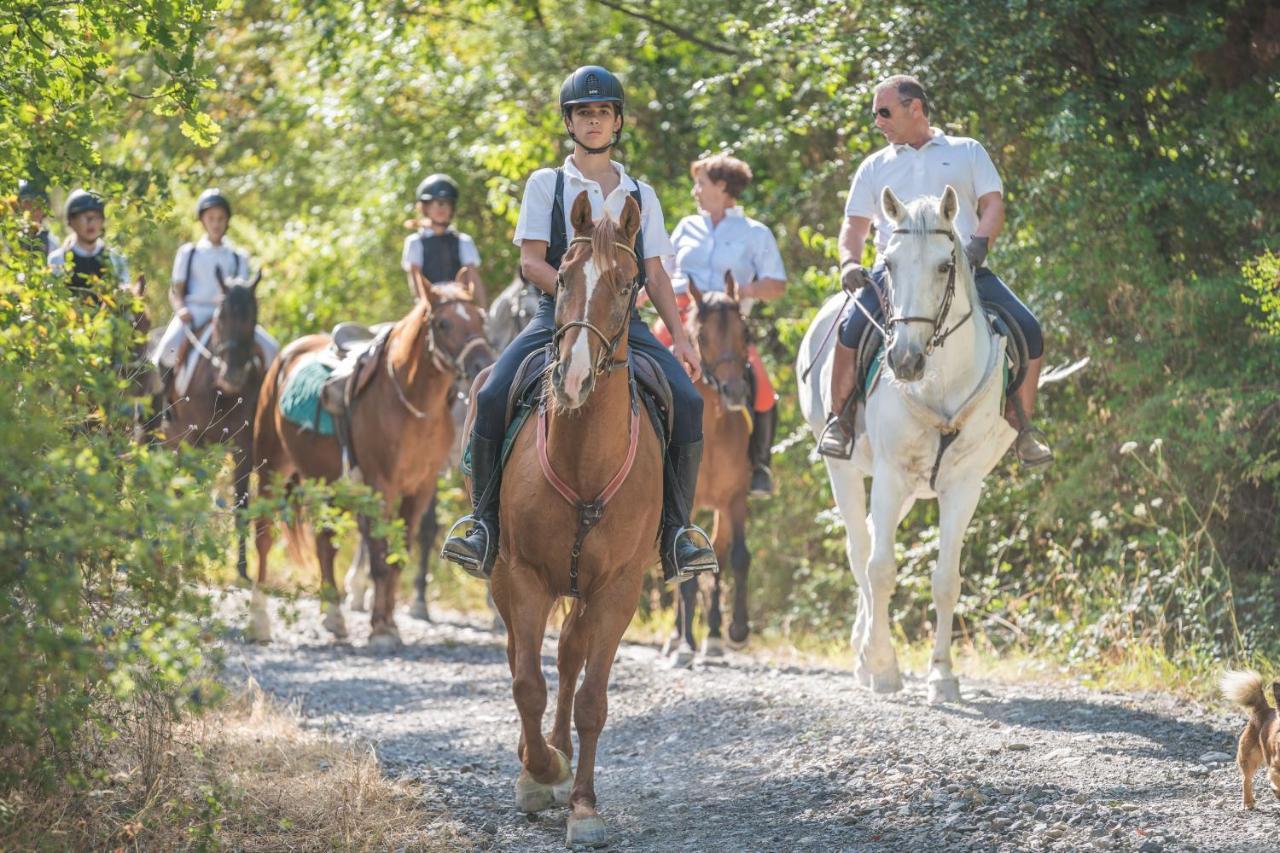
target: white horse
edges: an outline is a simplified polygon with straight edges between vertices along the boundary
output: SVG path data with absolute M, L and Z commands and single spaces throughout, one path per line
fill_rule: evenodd
M 885 214 L 895 227 L 883 256 L 889 275 L 886 290 L 886 351 L 880 378 L 858 415 L 858 437 L 850 461 L 824 457 L 837 504 L 846 522 L 848 559 L 858 585 L 858 611 L 851 637 L 859 682 L 880 694 L 903 688 L 890 632 L 889 607 L 895 584 L 894 531 L 917 498 L 938 498 L 940 547 L 931 582 L 937 621 L 928 684 L 929 701 L 959 701 L 960 694 L 951 659 L 952 616 L 960 594 L 960 559 L 965 531 L 979 500 L 984 480 L 1017 435 L 1003 417 L 1003 339 L 994 333 L 980 305 L 971 270 L 953 225 L 958 203 L 954 189 L 948 185 L 941 199 L 924 197 L 904 206 L 887 187 L 880 200 Z M 797 362 L 801 406 L 816 438 L 822 434 L 828 412 L 833 333 L 844 299 L 838 294 L 827 301 L 806 333 Z M 863 478 L 872 477 L 869 515 Z

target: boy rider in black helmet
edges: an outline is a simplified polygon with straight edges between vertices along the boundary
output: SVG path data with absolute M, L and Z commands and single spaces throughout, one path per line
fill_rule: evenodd
M 480 578 L 490 575 L 497 548 L 498 500 L 506 398 L 517 369 L 527 355 L 551 342 L 554 332 L 554 298 L 558 266 L 568 247 L 568 215 L 574 199 L 584 191 L 592 204 L 593 219 L 609 210 L 616 216 L 629 194 L 641 206 L 642 226 L 635 249 L 642 260 L 639 277 L 657 311 L 675 335 L 671 352 L 659 342 L 635 312 L 628 329 L 629 347 L 648 353 L 661 366 L 673 392 L 675 418 L 665 479 L 660 549 L 666 581 L 679 582 L 703 571 L 715 571 L 718 565 L 704 533 L 690 523 L 689 517 L 702 451 L 702 399 L 690 380 L 700 377 L 700 355 L 684 331 L 662 258 L 673 253 L 657 197 L 651 187 L 628 176 L 623 166 L 608 157 L 623 127 L 623 89 L 616 76 L 600 66 L 583 66 L 567 77 L 560 91 L 560 106 L 566 130 L 576 146 L 561 168 L 537 170 L 527 182 L 514 240 L 521 249 L 521 274 L 541 291 L 539 307 L 534 319 L 503 353 L 477 397 L 477 412 L 471 442 L 474 513 L 458 524 L 471 523 L 465 536 L 449 536 L 441 554 Z

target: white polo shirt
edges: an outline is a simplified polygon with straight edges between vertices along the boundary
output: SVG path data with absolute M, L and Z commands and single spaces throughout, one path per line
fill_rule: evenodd
M 185 301 L 189 308 L 212 309 L 221 303 L 223 295 L 217 279 L 217 270 L 222 269 L 225 280 L 229 282 L 235 278 L 248 278 L 250 274 L 249 260 L 246 252 L 235 247 L 225 237 L 220 245 L 214 246 L 207 236 L 203 236 L 195 244 L 187 243 L 180 247 L 175 257 L 171 279 L 175 284 L 185 282 Z M 187 271 L 190 259 L 190 275 L 188 279 Z
M 887 185 L 904 204 L 924 196 L 941 196 L 949 184 L 958 194 L 959 206 L 955 224 L 963 242 L 967 242 L 978 226 L 977 199 L 990 192 L 1002 192 L 1002 182 L 985 148 L 973 138 L 947 136 L 934 127 L 931 138 L 919 149 L 903 144 L 890 144 L 866 158 L 854 174 L 845 209 L 845 215 L 871 219 L 875 229 L 875 243 L 878 255 L 885 250 L 893 225 L 884 215 L 880 205 L 883 188 Z
M 773 232 L 764 224 L 745 216 L 741 208 L 735 205 L 726 209 L 725 216 L 714 226 L 708 213 L 701 213 L 684 217 L 673 230 L 671 240 L 675 250 L 674 260 L 667 265 L 676 294 L 686 293 L 691 280 L 701 292 L 725 291 L 725 272 L 731 270 L 736 281 L 742 285 L 760 278 L 786 279 L 785 269 Z
M 424 265 L 424 230 L 420 230 L 406 237 L 402 253 L 402 269 L 407 272 L 413 265 L 421 269 Z M 474 240 L 468 235 L 450 228 L 449 231 L 457 234 L 459 241 L 458 247 L 460 265 L 478 268 L 482 262 Z
M 570 220 L 573 204 L 579 193 L 586 192 L 591 204 L 593 219 L 599 219 L 607 209 L 614 218 L 619 217 L 629 194 L 638 187 L 641 201 L 643 245 L 645 258 L 673 256 L 674 250 L 666 230 L 661 205 L 653 189 L 646 182 L 634 180 L 627 175 L 622 164 L 610 161 L 620 179 L 619 184 L 606 199 L 598 182 L 585 178 L 575 165 L 571 154 L 564 162 L 564 193 L 563 204 L 567 239 L 572 239 L 574 231 Z M 518 246 L 525 240 L 551 241 L 551 214 L 556 178 L 555 169 L 545 168 L 534 172 L 527 181 L 513 241 Z

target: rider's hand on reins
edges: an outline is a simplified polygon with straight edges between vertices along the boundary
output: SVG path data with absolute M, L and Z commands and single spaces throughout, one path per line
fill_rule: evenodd
M 847 293 L 854 294 L 861 288 L 869 286 L 873 283 L 870 274 L 864 266 L 854 260 L 848 260 L 841 266 L 841 286 Z

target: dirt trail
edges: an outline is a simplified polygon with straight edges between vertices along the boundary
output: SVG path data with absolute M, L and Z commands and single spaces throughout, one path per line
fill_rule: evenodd
M 1075 688 L 963 681 L 963 705 L 929 707 L 918 677 L 898 696 L 881 699 L 859 689 L 848 671 L 802 666 L 775 667 L 730 652 L 724 664 L 673 672 L 653 648 L 624 644 L 613 671 L 609 715 L 598 756 L 597 793 L 617 850 L 1144 850 L 1274 850 L 1278 803 L 1260 778 L 1258 812 L 1241 812 L 1233 745 L 1243 719 L 1158 694 L 1125 695 Z M 296 604 L 296 622 L 276 621 L 276 641 L 265 648 L 230 641 L 230 674 L 250 673 L 268 693 L 299 702 L 309 723 L 372 742 L 388 774 L 417 777 L 479 850 L 562 850 L 566 812 L 561 808 L 530 818 L 514 810 L 517 722 L 502 639 L 478 621 L 419 622 L 402 613 L 399 622 L 406 647 L 394 656 L 377 657 L 366 651 L 367 618 L 350 613 L 351 644 L 334 645 L 322 627 L 315 602 Z M 242 622 L 241 595 L 233 592 L 223 605 L 229 623 Z M 553 639 L 544 648 L 544 667 L 551 690 L 556 686 Z

